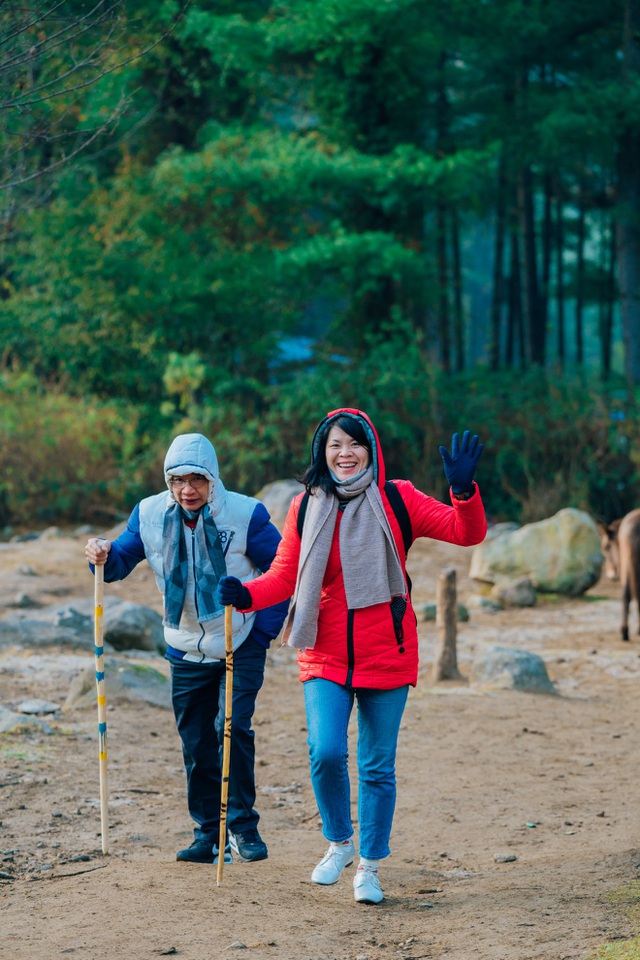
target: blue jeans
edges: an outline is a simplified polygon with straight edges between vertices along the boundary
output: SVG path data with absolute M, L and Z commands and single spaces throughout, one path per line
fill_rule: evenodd
M 181 739 L 187 782 L 187 800 L 190 815 L 197 825 L 194 831 L 195 838 L 218 844 L 226 681 L 225 660 L 208 663 L 194 663 L 168 657 L 171 667 L 172 699 L 177 728 Z M 249 636 L 234 653 L 232 724 L 227 819 L 229 831 L 240 833 L 257 827 L 259 816 L 254 807 L 256 796 L 254 773 L 255 750 L 254 735 L 251 725 L 257 695 L 263 683 L 266 654 L 266 649 Z
M 323 826 L 323 834 L 329 841 L 342 842 L 354 834 L 351 816 L 348 764 L 348 724 L 355 699 L 358 706 L 358 734 L 357 761 L 359 785 L 358 798 L 359 854 L 368 859 L 382 859 L 390 854 L 389 842 L 396 800 L 395 762 L 398 733 L 408 693 L 408 685 L 390 690 L 366 689 L 351 689 L 327 680 L 315 678 L 303 683 L 307 718 L 311 779 Z

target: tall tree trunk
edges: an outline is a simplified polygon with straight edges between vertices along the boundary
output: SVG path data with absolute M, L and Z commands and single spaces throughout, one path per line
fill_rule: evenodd
M 523 300 L 525 311 L 527 337 L 527 352 L 532 363 L 542 365 L 545 360 L 545 328 L 541 318 L 536 255 L 536 245 L 533 188 L 533 180 L 531 167 L 527 165 L 521 171 L 519 190 L 519 203 L 521 227 L 521 233 L 523 240 L 523 262 L 525 287 Z
M 443 202 L 438 201 L 437 208 L 437 237 L 436 241 L 437 253 L 438 299 L 438 335 L 441 363 L 445 372 L 450 372 L 451 368 L 449 303 L 448 290 L 448 264 L 446 226 L 446 209 Z
M 465 347 L 462 267 L 459 219 L 457 210 L 453 210 L 451 215 L 452 225 L 453 284 L 454 302 L 454 331 L 455 353 L 455 367 L 458 372 L 462 372 L 465 365 Z
M 505 156 L 501 154 L 498 174 L 493 274 L 493 285 L 491 315 L 491 328 L 489 352 L 490 367 L 493 372 L 498 371 L 500 364 L 501 336 L 501 319 L 503 310 L 504 290 L 504 254 L 506 230 L 506 197 L 507 185 Z
M 520 258 L 518 234 L 513 230 L 511 237 L 508 325 L 506 357 L 508 365 L 515 367 L 518 358 L 520 367 L 526 367 L 526 358 L 522 303 L 522 291 Z
M 560 368 L 564 368 L 566 357 L 565 318 L 564 273 L 564 232 L 563 199 L 562 185 L 558 182 L 556 192 L 556 292 L 557 334 L 557 357 Z
M 448 209 L 445 201 L 441 195 L 437 199 L 436 216 L 436 246 L 438 289 L 438 321 L 440 356 L 442 366 L 445 372 L 450 372 L 451 368 L 448 259 L 447 244 L 447 217 Z M 447 59 L 446 51 L 442 51 L 438 60 L 438 89 L 436 105 L 436 123 L 437 141 L 436 152 L 439 159 L 444 158 L 449 152 L 450 109 L 447 92 L 445 71 Z
M 630 119 L 627 127 L 620 135 L 617 146 L 618 206 L 616 227 L 618 279 L 625 360 L 625 374 L 630 388 L 640 384 L 640 128 L 634 118 Z M 625 0 L 622 71 L 625 79 L 630 86 L 637 83 L 640 78 L 640 0 Z
M 551 174 L 546 170 L 544 178 L 544 210 L 541 235 L 542 257 L 541 285 L 539 301 L 540 323 L 546 345 L 546 334 L 549 324 L 549 298 L 551 274 L 553 226 L 552 219 L 552 208 L 553 190 Z M 547 354 L 545 348 L 542 354 Z
M 612 221 L 609 226 L 609 238 L 607 272 L 607 280 L 603 298 L 601 330 L 601 378 L 605 381 L 609 379 L 611 372 L 613 328 L 613 315 L 615 299 L 615 266 L 616 254 L 615 227 Z
M 583 365 L 584 357 L 584 291 L 586 214 L 585 210 L 586 202 L 584 185 L 581 183 L 578 203 L 579 207 L 576 249 L 576 286 L 575 309 L 575 332 L 576 360 L 579 365 Z

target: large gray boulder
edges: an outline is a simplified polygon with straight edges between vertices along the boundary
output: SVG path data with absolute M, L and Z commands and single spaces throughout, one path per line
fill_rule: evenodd
M 23 735 L 37 733 L 44 733 L 48 735 L 54 732 L 51 727 L 43 718 L 32 715 L 26 716 L 22 713 L 14 711 L 0 704 L 0 734 L 9 733 L 15 733 Z
M 539 655 L 527 651 L 497 646 L 492 646 L 480 653 L 473 662 L 470 678 L 472 685 L 489 688 L 508 689 L 537 693 L 556 694 L 556 689 L 548 676 L 544 662 Z
M 6 618 L 0 622 L 0 650 L 16 645 L 24 647 L 62 645 L 92 649 L 93 643 L 93 601 L 85 599 L 80 599 L 63 607 L 54 608 L 48 607 L 37 610 L 29 619 Z M 149 607 L 110 597 L 105 599 L 103 623 L 103 637 L 105 648 L 119 650 L 142 650 L 164 655 L 166 647 L 161 616 Z
M 79 632 L 71 628 L 63 627 L 35 619 L 21 620 L 13 618 L 6 618 L 0 622 L 0 652 L 15 647 L 28 648 L 32 647 L 36 648 L 61 645 L 87 650 L 92 648 L 92 635 L 90 631 Z
M 596 583 L 600 577 L 603 561 L 598 530 L 592 518 L 585 512 L 572 508 L 565 508 L 550 518 L 526 525 L 512 532 L 506 532 L 475 547 L 472 554 L 469 574 L 472 579 L 495 584 L 504 581 L 528 577 L 536 591 L 574 596 L 580 595 Z
M 166 648 L 162 618 L 158 613 L 148 607 L 127 601 L 123 601 L 105 609 L 103 637 L 105 642 L 109 644 L 116 650 L 120 651 L 137 649 L 164 654 Z
M 145 663 L 116 656 L 106 656 L 105 661 L 105 684 L 107 703 L 112 704 L 131 702 L 141 702 L 167 709 L 171 708 L 171 687 L 169 678 L 150 663 Z M 96 693 L 95 666 L 91 663 L 75 677 L 70 686 L 61 712 L 67 713 L 78 707 L 86 706 L 95 703 Z
M 305 490 L 303 485 L 294 479 L 288 479 L 273 482 L 264 486 L 255 496 L 265 505 L 277 529 L 282 530 L 291 501 L 297 495 Z

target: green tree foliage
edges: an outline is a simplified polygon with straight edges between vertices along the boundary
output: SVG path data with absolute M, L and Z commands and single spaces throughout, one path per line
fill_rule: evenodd
M 61 522 L 73 523 L 83 519 L 98 521 L 109 526 L 126 516 L 134 498 L 155 488 L 163 466 L 157 450 L 158 423 L 154 424 L 154 440 L 145 433 L 145 423 L 140 411 L 120 401 L 101 403 L 71 397 L 58 390 L 47 389 L 30 374 L 5 375 L 0 378 L 0 402 L 3 412 L 0 428 L 0 441 L 3 451 L 3 467 L 0 479 L 0 523 L 32 527 Z
M 625 351 L 616 322 L 616 262 L 625 253 L 616 224 L 633 222 L 634 170 L 620 164 L 620 150 L 640 125 L 636 73 L 620 68 L 626 0 L 493 0 L 478 4 L 424 0 L 204 0 L 97 4 L 103 13 L 70 41 L 52 49 L 54 1 L 44 5 L 43 51 L 52 50 L 32 77 L 28 70 L 30 25 L 11 37 L 11 13 L 0 14 L 0 42 L 20 60 L 4 95 L 10 121 L 0 145 L 36 174 L 48 168 L 57 129 L 81 143 L 111 117 L 118 122 L 72 163 L 58 166 L 21 213 L 18 193 L 8 191 L 0 266 L 2 370 L 19 379 L 26 374 L 78 412 L 115 401 L 136 426 L 130 441 L 144 459 L 149 444 L 157 452 L 173 430 L 203 429 L 222 445 L 231 480 L 248 491 L 304 465 L 308 430 L 325 410 L 343 403 L 367 408 L 384 429 L 390 469 L 444 495 L 436 446 L 468 422 L 490 441 L 484 462 L 500 477 L 489 494 L 492 515 L 534 517 L 566 501 L 612 515 L 634 498 L 634 456 L 615 435 L 608 383 L 601 392 L 581 386 L 581 367 L 599 368 L 604 380 L 624 370 Z M 307 334 L 314 343 L 309 362 L 284 366 L 280 346 L 291 334 Z M 67 93 L 60 82 L 83 48 L 88 80 Z M 37 106 L 24 99 L 24 76 L 31 91 L 51 82 L 57 95 Z M 90 7 L 78 1 L 66 6 L 78 31 Z M 48 154 L 34 131 L 47 130 Z M 635 409 L 629 391 L 624 411 Z

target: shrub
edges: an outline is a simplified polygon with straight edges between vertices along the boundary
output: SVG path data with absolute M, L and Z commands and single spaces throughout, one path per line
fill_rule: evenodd
M 117 402 L 101 403 L 69 397 L 56 390 L 47 390 L 28 374 L 0 377 L 0 401 L 3 411 L 0 433 L 3 455 L 2 472 L 0 476 L 0 523 L 33 526 L 43 523 L 96 520 L 111 521 L 126 515 L 127 507 L 145 486 L 144 441 L 140 435 L 141 412 Z

